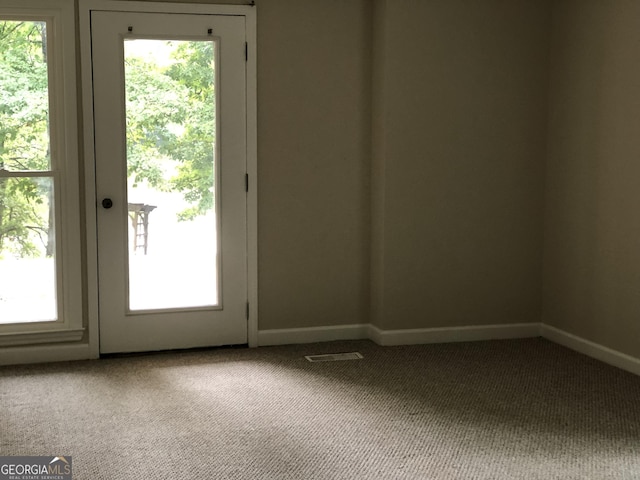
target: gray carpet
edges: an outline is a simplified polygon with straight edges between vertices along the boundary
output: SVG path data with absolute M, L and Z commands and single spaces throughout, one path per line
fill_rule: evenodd
M 382 348 L 368 341 L 344 342 L 252 349 L 227 349 L 115 358 L 93 361 L 0 368 L 0 455 L 72 455 L 76 480 L 190 479 L 640 479 L 640 378 L 596 361 L 542 339 L 516 340 Z M 359 350 L 365 359 L 347 362 L 307 363 L 303 355 Z

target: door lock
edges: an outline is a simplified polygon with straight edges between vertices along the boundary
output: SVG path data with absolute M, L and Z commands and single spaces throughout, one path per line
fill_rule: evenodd
M 110 209 L 113 205 L 113 201 L 109 198 L 104 198 L 101 203 L 102 203 L 103 208 L 108 209 Z

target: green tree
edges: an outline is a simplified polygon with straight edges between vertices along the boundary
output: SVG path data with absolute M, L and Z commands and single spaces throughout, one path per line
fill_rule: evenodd
M 44 22 L 10 21 L 0 21 L 0 170 L 18 171 L 23 170 L 48 170 L 50 158 L 49 138 L 48 89 L 46 49 L 46 27 Z M 0 255 L 7 250 L 20 255 L 36 255 L 39 251 L 36 246 L 39 242 L 49 251 L 49 217 L 46 213 L 49 202 L 47 198 L 52 192 L 50 182 L 22 177 L 0 178 Z
M 127 144 L 129 176 L 134 178 L 134 183 L 145 180 L 151 185 L 163 189 L 181 192 L 190 206 L 179 214 L 180 220 L 189 220 L 210 210 L 214 204 L 215 101 L 214 72 L 214 50 L 212 42 L 166 42 L 165 47 L 170 52 L 170 61 L 160 62 L 150 56 L 127 56 Z M 171 174 L 167 179 L 162 165 L 172 161 Z
M 214 205 L 215 104 L 214 65 L 214 42 L 169 42 L 162 42 L 165 58 L 160 60 L 149 55 L 126 55 L 126 72 L 127 150 L 128 174 L 135 184 L 146 182 L 156 188 L 181 192 L 190 206 L 179 214 L 180 220 L 189 220 L 209 211 Z M 13 171 L 30 170 L 50 171 L 49 115 L 46 24 L 42 22 L 3 20 L 0 24 L 0 170 Z M 53 186 L 51 181 L 24 177 L 0 178 L 0 256 L 4 251 L 19 255 L 53 254 L 54 236 Z
M 214 61 L 213 42 L 191 42 L 180 44 L 174 55 L 176 61 L 167 72 L 172 79 L 188 91 L 187 101 L 189 114 L 185 119 L 184 135 L 172 145 L 168 153 L 179 162 L 177 173 L 171 180 L 171 186 L 184 194 L 185 199 L 193 206 L 181 213 L 181 219 L 189 219 L 209 211 L 214 205 L 214 189 L 215 116 Z

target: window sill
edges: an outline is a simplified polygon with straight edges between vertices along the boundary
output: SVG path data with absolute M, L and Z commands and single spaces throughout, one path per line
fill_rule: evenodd
M 0 334 L 0 347 L 22 346 L 26 345 L 50 343 L 73 342 L 80 341 L 83 337 L 85 329 L 81 328 L 78 329 L 69 329 L 49 331 L 41 331 L 13 333 Z

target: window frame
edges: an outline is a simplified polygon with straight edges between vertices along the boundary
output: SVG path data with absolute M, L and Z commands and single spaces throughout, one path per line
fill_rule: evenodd
M 52 179 L 54 187 L 54 209 L 56 236 L 56 274 L 57 320 L 37 322 L 0 324 L 0 347 L 79 341 L 84 337 L 82 271 L 82 251 L 80 227 L 80 184 L 78 144 L 75 25 L 74 0 L 4 0 L 0 6 L 0 20 L 47 21 L 50 144 L 51 154 L 51 164 L 48 171 L 28 172 L 11 172 L 1 178 L 39 176 Z

